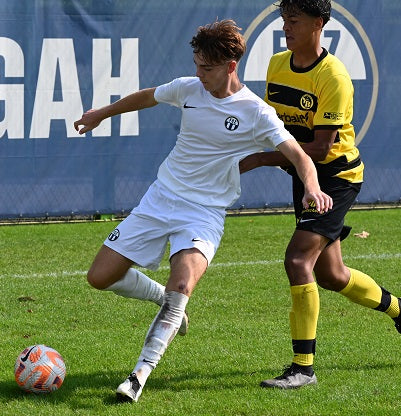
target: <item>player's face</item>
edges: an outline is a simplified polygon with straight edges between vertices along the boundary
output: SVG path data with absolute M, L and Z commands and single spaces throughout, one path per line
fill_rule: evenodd
M 294 52 L 299 52 L 306 51 L 311 48 L 315 47 L 318 41 L 319 43 L 322 26 L 322 18 L 318 17 L 318 18 L 310 16 L 302 12 L 291 11 L 282 13 L 283 23 L 283 29 L 285 33 L 287 48 Z
M 195 53 L 194 56 L 194 61 L 196 68 L 196 75 L 202 83 L 205 89 L 218 98 L 226 93 L 229 78 L 230 68 L 230 62 L 226 62 L 222 64 L 216 65 L 212 65 L 207 63 L 202 57 L 202 55 Z

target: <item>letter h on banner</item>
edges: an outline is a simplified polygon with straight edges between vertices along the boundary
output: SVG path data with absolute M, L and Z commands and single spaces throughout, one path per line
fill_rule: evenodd
M 112 70 L 111 39 L 93 39 L 93 58 L 92 62 L 93 84 L 93 108 L 98 108 L 110 103 L 111 96 L 116 95 L 121 97 L 129 94 L 139 89 L 138 52 L 138 38 L 129 38 L 125 39 L 121 39 L 121 52 L 120 77 L 111 77 Z M 138 112 L 125 113 L 121 115 L 120 136 L 135 136 L 139 134 Z M 100 126 L 93 130 L 92 136 L 103 137 L 111 136 L 111 119 L 105 119 Z

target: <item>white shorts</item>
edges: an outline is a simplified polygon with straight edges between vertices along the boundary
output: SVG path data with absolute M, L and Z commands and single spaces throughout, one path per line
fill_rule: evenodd
M 186 200 L 169 191 L 156 181 L 149 188 L 137 207 L 132 210 L 131 214 L 118 225 L 109 235 L 103 244 L 134 262 L 139 266 L 154 270 L 158 268 L 166 250 L 167 244 L 170 241 L 170 258 L 176 253 L 184 249 L 196 248 L 205 256 L 209 265 L 219 245 L 224 231 L 225 209 L 210 208 Z

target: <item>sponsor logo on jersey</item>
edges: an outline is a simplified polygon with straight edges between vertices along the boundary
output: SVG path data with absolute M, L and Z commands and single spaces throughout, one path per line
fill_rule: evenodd
M 289 115 L 286 113 L 282 113 L 284 114 L 277 113 L 278 117 L 286 124 L 302 124 L 307 125 L 307 124 L 309 117 L 308 112 L 303 115 L 295 114 L 297 115 Z
M 325 119 L 334 120 L 341 120 L 343 117 L 343 113 L 333 112 L 326 112 L 324 113 L 324 117 Z

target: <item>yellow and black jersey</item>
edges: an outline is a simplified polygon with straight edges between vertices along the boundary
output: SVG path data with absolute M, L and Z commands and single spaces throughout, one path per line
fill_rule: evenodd
M 345 66 L 334 56 L 324 50 L 316 62 L 308 68 L 296 68 L 293 64 L 292 51 L 287 51 L 276 54 L 272 57 L 268 68 L 265 101 L 275 108 L 279 117 L 299 143 L 308 143 L 314 141 L 314 131 L 318 129 L 337 129 L 337 135 L 334 143 L 325 160 L 315 163 L 319 176 L 336 176 L 354 183 L 363 181 L 363 164 L 359 157 L 359 152 L 355 145 L 355 132 L 352 124 L 353 110 L 353 85 Z

